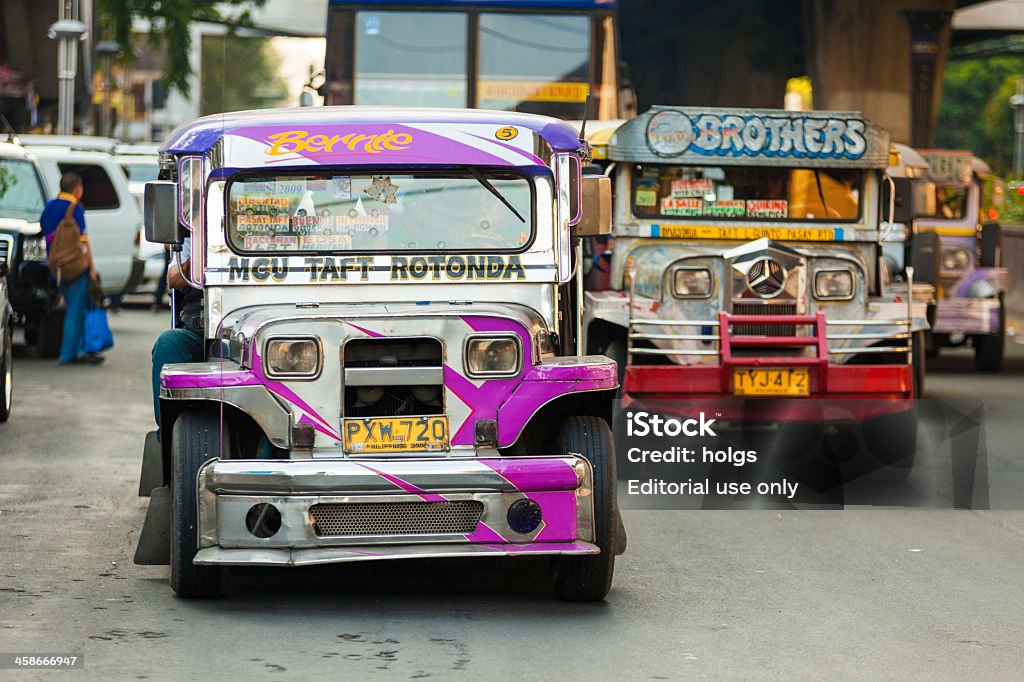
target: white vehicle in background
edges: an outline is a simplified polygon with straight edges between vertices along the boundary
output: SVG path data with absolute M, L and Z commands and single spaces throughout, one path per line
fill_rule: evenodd
M 128 181 L 128 187 L 141 212 L 145 183 L 158 179 L 159 170 L 156 144 L 120 144 L 113 150 L 113 159 L 122 169 Z M 136 234 L 136 241 L 138 252 L 135 267 L 131 281 L 137 283 L 127 293 L 152 293 L 156 291 L 159 280 L 165 276 L 165 249 L 163 245 L 152 243 L 145 239 L 144 232 L 140 227 Z
M 135 264 L 138 256 L 137 236 L 142 220 L 141 212 L 130 191 L 127 177 L 108 151 L 87 150 L 83 148 L 97 138 L 86 138 L 82 141 L 75 140 L 76 147 L 61 145 L 69 138 L 57 136 L 25 136 L 27 145 L 38 159 L 49 195 L 56 196 L 59 192 L 60 177 L 66 172 L 76 172 L 82 177 L 84 185 L 83 204 L 86 210 L 86 220 L 96 268 L 101 276 L 104 291 L 109 294 L 118 295 L 132 290 L 137 282 L 132 281 L 133 273 L 138 277 L 142 269 Z

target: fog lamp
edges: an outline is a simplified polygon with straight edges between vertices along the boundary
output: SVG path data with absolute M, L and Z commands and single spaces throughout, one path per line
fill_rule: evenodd
M 536 530 L 540 525 L 542 521 L 542 512 L 539 504 L 532 499 L 525 498 L 515 501 L 509 508 L 507 514 L 507 519 L 509 527 L 518 534 L 529 534 Z
M 465 354 L 465 364 L 467 372 L 470 376 L 509 376 L 517 374 L 520 369 L 520 346 L 518 337 L 509 335 L 505 336 L 471 337 L 467 340 Z
M 713 278 L 711 272 L 706 268 L 680 268 L 675 271 L 674 278 L 674 292 L 677 297 L 684 298 L 705 298 L 711 295 Z
M 826 300 L 847 300 L 853 297 L 854 281 L 853 273 L 849 270 L 844 269 L 840 270 L 823 270 L 816 272 L 814 283 L 815 298 Z
M 316 376 L 320 369 L 321 356 L 319 340 L 315 338 L 273 338 L 267 341 L 265 352 L 265 371 L 267 376 L 277 378 L 307 378 Z

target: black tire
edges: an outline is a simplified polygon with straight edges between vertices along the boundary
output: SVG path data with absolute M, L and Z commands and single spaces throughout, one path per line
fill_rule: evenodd
M 210 459 L 218 458 L 222 451 L 220 422 L 216 414 L 197 412 L 185 412 L 174 423 L 172 435 L 170 565 L 170 583 L 177 596 L 187 598 L 209 598 L 219 596 L 223 590 L 225 572 L 222 567 L 194 565 L 193 560 L 197 552 L 198 512 L 197 476 L 201 466 Z M 229 440 L 225 431 L 224 441 Z
M 926 332 L 920 331 L 913 333 L 911 341 L 911 349 L 913 384 L 913 394 L 915 399 L 922 399 L 924 394 L 927 349 Z
M 561 425 L 558 440 L 559 451 L 563 454 L 580 454 L 589 460 L 593 469 L 593 491 L 595 543 L 601 550 L 600 554 L 578 556 L 572 555 L 556 556 L 552 562 L 552 580 L 555 593 L 560 599 L 568 601 L 602 601 L 611 589 L 618 533 L 614 447 L 611 431 L 604 419 L 588 416 L 568 417 Z
M 877 476 L 887 482 L 902 482 L 909 476 L 915 464 L 918 426 L 918 413 L 916 408 L 902 412 L 888 415 L 873 419 L 863 424 L 863 436 L 869 451 L 882 466 Z
M 12 334 L 9 324 L 2 340 L 0 355 L 0 423 L 6 422 L 9 418 L 13 404 L 13 361 Z
M 988 335 L 978 335 L 973 338 L 976 370 L 988 372 L 997 372 L 1002 368 L 1005 351 L 1005 332 L 1006 326 L 1005 321 L 1006 315 L 1003 294 L 999 293 L 999 325 L 995 333 Z
M 63 308 L 39 316 L 35 321 L 34 339 L 33 343 L 37 356 L 45 358 L 59 358 L 62 339 L 65 312 Z

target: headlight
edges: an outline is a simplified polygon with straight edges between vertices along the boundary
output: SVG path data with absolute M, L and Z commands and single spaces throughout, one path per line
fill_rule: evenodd
M 47 258 L 45 239 L 43 236 L 37 236 L 35 237 L 28 237 L 23 241 L 22 261 L 28 261 L 46 262 Z
M 710 270 L 706 268 L 679 268 L 674 272 L 673 284 L 675 296 L 682 298 L 706 298 L 710 296 L 712 291 L 713 276 Z
M 266 342 L 264 358 L 266 375 L 273 378 L 283 377 L 292 378 L 312 378 L 319 374 L 321 361 L 320 343 L 317 338 L 272 338 Z
M 971 254 L 966 248 L 954 248 L 943 251 L 942 263 L 943 269 L 951 271 L 961 271 L 966 270 L 971 263 Z
M 520 370 L 521 358 L 520 344 L 517 336 L 490 336 L 488 337 L 471 337 L 466 341 L 465 358 L 465 365 L 467 372 L 470 376 L 509 376 L 517 374 Z
M 814 283 L 815 298 L 824 300 L 847 300 L 853 298 L 854 286 L 854 279 L 852 271 L 844 269 L 842 270 L 823 270 L 816 272 Z

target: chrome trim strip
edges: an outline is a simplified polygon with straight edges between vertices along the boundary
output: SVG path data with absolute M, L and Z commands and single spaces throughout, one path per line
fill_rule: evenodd
M 438 385 L 443 384 L 443 367 L 380 367 L 378 368 L 345 368 L 344 373 L 344 385 L 349 386 L 385 386 L 408 385 Z

